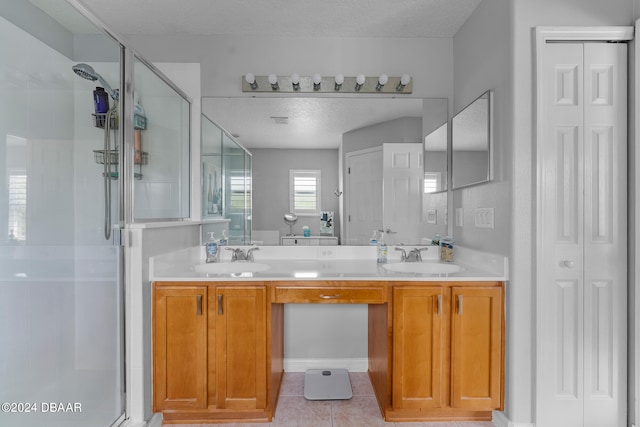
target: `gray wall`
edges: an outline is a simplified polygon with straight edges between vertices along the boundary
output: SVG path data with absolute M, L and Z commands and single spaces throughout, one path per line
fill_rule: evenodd
M 494 89 L 494 182 L 452 192 L 454 207 L 465 208 L 465 227 L 454 227 L 454 236 L 459 244 L 477 249 L 509 255 L 510 280 L 507 287 L 507 334 L 505 413 L 515 425 L 529 425 L 535 421 L 535 314 L 533 310 L 535 299 L 535 192 L 534 119 L 533 29 L 537 26 L 631 25 L 634 13 L 633 0 L 616 0 L 605 3 L 598 0 L 523 0 L 516 2 L 505 0 L 483 0 L 454 38 L 454 112 L 458 111 L 486 90 Z M 495 207 L 495 229 L 474 229 L 471 214 L 475 207 Z
M 2 0 L 0 3 L 0 16 L 6 19 L 70 59 L 74 59 L 74 42 L 72 33 L 31 3 L 24 0 Z
M 289 211 L 289 169 L 321 170 L 321 210 L 335 211 L 334 218 L 334 225 L 335 235 L 339 235 L 339 228 L 340 220 L 338 210 L 338 198 L 333 194 L 338 185 L 338 149 L 252 149 L 253 179 L 253 193 L 252 197 L 253 209 L 252 215 L 253 221 L 253 230 L 279 230 L 281 235 L 287 235 L 290 229 L 283 221 L 283 215 Z M 306 225 L 310 227 L 312 236 L 319 234 L 320 222 L 319 217 L 299 216 L 297 222 L 293 228 L 294 234 L 302 234 L 302 227 Z

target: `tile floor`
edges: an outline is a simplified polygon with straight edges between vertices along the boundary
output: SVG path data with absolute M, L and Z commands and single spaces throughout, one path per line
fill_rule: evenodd
M 353 396 L 351 400 L 328 401 L 308 401 L 303 397 L 304 383 L 304 373 L 285 373 L 276 410 L 275 416 L 272 423 L 237 423 L 217 425 L 225 427 L 375 427 L 379 426 L 390 427 L 494 427 L 493 422 L 425 422 L 395 423 L 385 422 L 382 418 L 367 373 L 349 373 L 353 392 Z M 179 427 L 203 427 L 214 426 L 213 424 L 183 424 Z

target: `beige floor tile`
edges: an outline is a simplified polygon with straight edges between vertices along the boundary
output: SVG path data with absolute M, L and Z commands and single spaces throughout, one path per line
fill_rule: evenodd
M 377 403 L 375 397 L 371 396 L 355 396 L 349 400 L 333 401 L 332 406 L 332 413 L 333 427 L 365 427 L 391 426 L 393 423 L 387 423 L 383 420 Z
M 356 396 L 374 396 L 373 388 L 372 388 L 368 373 L 359 373 L 361 372 L 354 373 L 350 372 L 349 375 L 351 383 L 353 395 Z
M 494 423 L 490 421 L 469 421 L 463 422 L 460 421 L 456 422 L 456 427 L 495 427 Z
M 286 372 L 283 377 L 280 392 L 280 396 L 303 396 L 304 386 L 304 372 L 291 372 L 293 373 Z
M 452 422 L 396 422 L 398 423 L 393 423 L 393 427 L 458 427 L 456 423 Z
M 280 396 L 276 410 L 275 416 L 272 423 L 274 427 L 331 427 L 331 402 L 327 401 L 308 401 L 302 396 Z

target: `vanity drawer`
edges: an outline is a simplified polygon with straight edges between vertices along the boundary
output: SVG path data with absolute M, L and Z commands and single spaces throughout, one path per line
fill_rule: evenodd
M 386 302 L 386 290 L 384 286 L 376 287 L 332 287 L 328 286 L 316 287 L 306 287 L 276 286 L 274 292 L 274 303 L 338 303 L 361 304 L 381 304 Z

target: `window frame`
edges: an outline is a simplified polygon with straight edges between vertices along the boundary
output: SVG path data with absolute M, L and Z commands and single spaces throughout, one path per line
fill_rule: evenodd
M 319 216 L 321 212 L 321 170 L 299 169 L 290 169 L 289 174 L 289 202 L 290 212 L 300 216 Z M 315 209 L 307 209 L 296 207 L 295 198 L 295 190 L 296 178 L 302 178 L 305 177 L 315 177 Z

